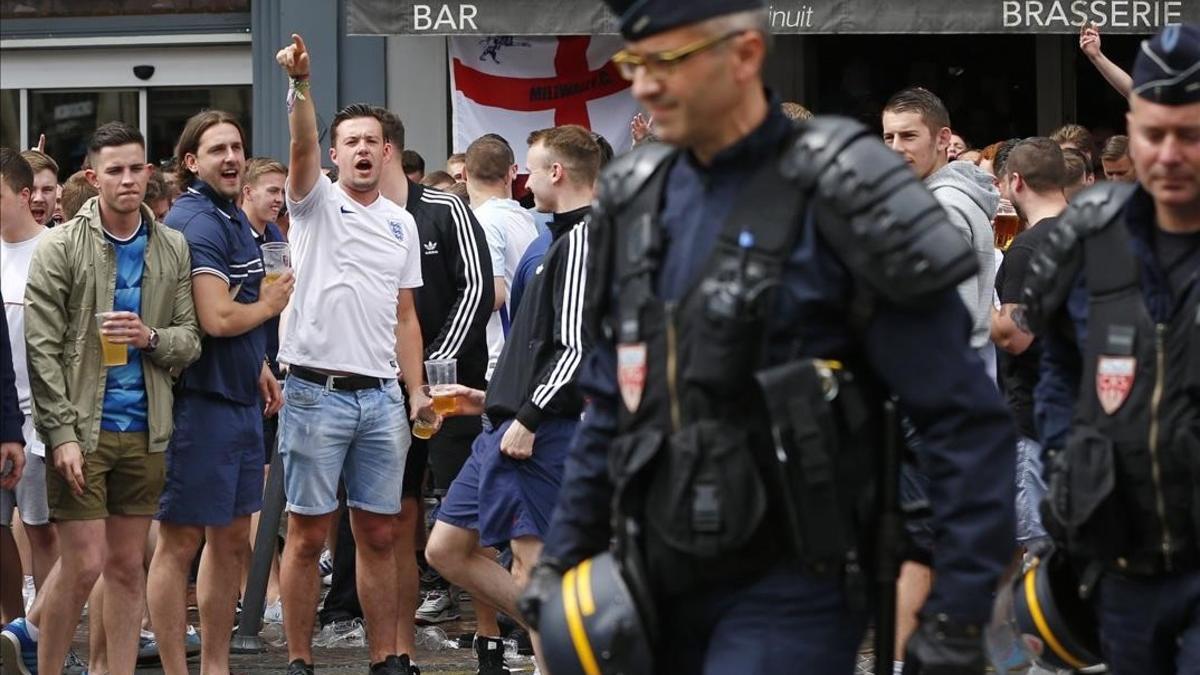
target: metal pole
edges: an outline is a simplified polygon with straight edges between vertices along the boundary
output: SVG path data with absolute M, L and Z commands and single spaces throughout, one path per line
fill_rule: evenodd
M 258 653 L 266 650 L 260 635 L 266 592 L 272 561 L 275 555 L 278 532 L 284 506 L 284 486 L 281 459 L 276 447 L 270 466 L 248 579 L 243 604 L 243 610 L 239 626 L 231 641 L 231 652 L 241 654 Z
M 884 407 L 885 425 L 885 440 L 878 491 L 880 515 L 878 534 L 876 574 L 877 610 L 875 625 L 875 675 L 885 675 L 892 672 L 895 653 L 896 613 L 896 582 L 899 571 L 898 548 L 903 536 L 903 517 L 899 504 L 899 481 L 901 454 L 900 426 L 895 403 L 887 400 Z

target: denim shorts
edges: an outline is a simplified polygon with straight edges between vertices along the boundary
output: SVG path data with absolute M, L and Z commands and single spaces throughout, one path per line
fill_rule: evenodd
M 288 511 L 301 515 L 322 515 L 334 512 L 338 506 L 337 491 L 339 477 L 344 477 L 348 506 L 379 514 L 400 513 L 401 483 L 411 439 L 404 396 L 394 379 L 382 387 L 350 391 L 335 390 L 291 376 L 286 380 L 278 433 L 278 447 L 283 467 Z
M 1025 543 L 1048 537 L 1047 533 L 1042 524 L 1040 513 L 1040 505 L 1046 496 L 1047 486 L 1043 478 L 1042 446 L 1036 440 L 1021 436 L 1017 443 L 1016 490 L 1017 541 Z

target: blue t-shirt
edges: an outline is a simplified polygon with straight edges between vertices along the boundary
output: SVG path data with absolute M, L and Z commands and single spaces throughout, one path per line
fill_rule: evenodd
M 213 275 L 226 281 L 235 302 L 249 304 L 257 301 L 264 272 L 259 248 L 251 225 L 241 209 L 219 195 L 203 181 L 195 180 L 175 202 L 164 220 L 165 224 L 182 232 L 188 242 L 192 259 L 192 276 Z M 231 337 L 204 336 L 200 358 L 183 372 L 179 383 L 183 390 L 217 396 L 242 405 L 258 405 L 258 380 L 266 354 L 266 331 L 261 325 L 245 333 Z
M 126 365 L 107 368 L 105 390 L 101 419 L 101 429 L 116 432 L 143 432 L 148 430 L 148 408 L 141 354 L 136 348 L 129 345 Z M 115 285 L 113 311 L 126 311 L 141 315 L 141 296 L 145 264 L 145 254 L 148 238 L 148 227 L 145 221 L 129 239 L 119 240 L 106 231 L 105 236 L 114 247 L 116 260 Z
M 532 280 L 537 268 L 541 263 L 553 240 L 552 234 L 549 229 L 544 229 L 535 240 L 530 243 L 522 257 L 514 274 L 512 286 L 507 304 L 511 317 L 515 317 L 526 286 Z

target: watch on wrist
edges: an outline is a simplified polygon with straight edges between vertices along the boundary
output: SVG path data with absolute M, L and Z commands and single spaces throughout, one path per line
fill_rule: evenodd
M 157 349 L 159 344 L 159 335 L 155 329 L 151 328 L 149 334 L 147 345 L 143 350 L 144 352 L 151 353 Z

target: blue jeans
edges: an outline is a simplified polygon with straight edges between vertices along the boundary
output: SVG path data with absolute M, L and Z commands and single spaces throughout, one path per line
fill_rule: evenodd
M 288 511 L 302 515 L 323 515 L 333 512 L 338 507 L 337 488 L 339 477 L 344 476 L 348 507 L 381 514 L 400 513 L 401 483 L 411 439 L 403 393 L 395 381 L 389 381 L 384 387 L 351 391 L 334 390 L 294 377 L 286 380 L 278 433 L 278 448 L 283 466 Z
M 1104 575 L 1098 587 L 1097 606 L 1103 655 L 1113 675 L 1195 675 L 1200 673 L 1200 570 L 1184 573 L 1146 578 L 1129 577 L 1113 573 Z
M 841 580 L 811 576 L 782 563 L 749 584 L 705 590 L 665 602 L 658 612 L 664 637 L 657 661 L 658 672 L 691 673 L 707 675 L 788 675 L 801 672 L 837 675 L 854 673 L 857 651 L 867 627 L 869 611 L 852 612 L 846 606 Z
M 1047 533 L 1042 524 L 1039 508 L 1046 495 L 1047 487 L 1043 477 L 1042 447 L 1036 440 L 1020 436 L 1017 447 L 1016 491 L 1017 541 L 1023 544 L 1048 537 Z

